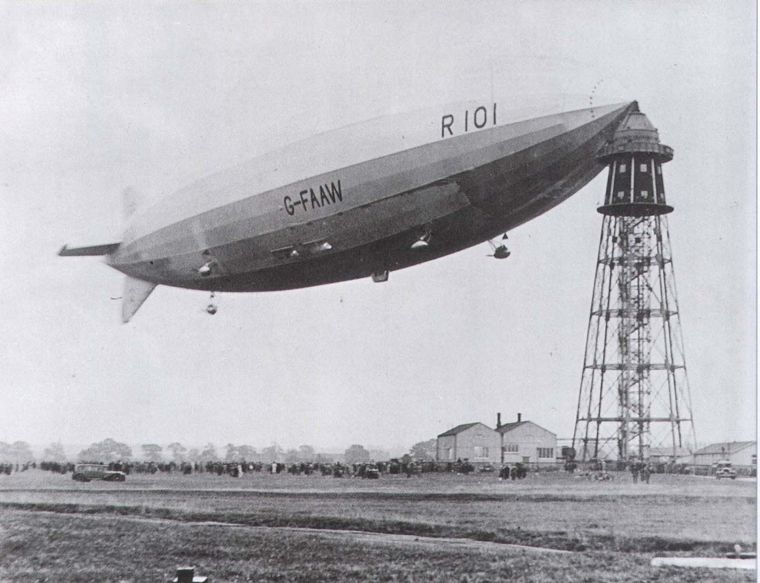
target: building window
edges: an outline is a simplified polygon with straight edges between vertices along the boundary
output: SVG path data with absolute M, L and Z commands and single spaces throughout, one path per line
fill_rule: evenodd
M 504 451 L 507 453 L 517 453 L 519 452 L 519 448 L 518 444 L 514 443 L 509 443 L 504 446 Z
M 477 459 L 478 458 L 488 457 L 488 449 L 487 447 L 479 446 L 474 446 L 474 455 Z
M 752 454 L 751 459 L 751 464 L 753 465 L 757 465 L 757 456 L 756 454 Z
M 640 165 L 640 171 L 645 173 L 648 172 L 648 168 L 647 164 L 643 163 L 641 164 Z
M 553 448 L 537 448 L 538 452 L 538 457 L 541 458 L 553 458 L 554 456 L 554 452 Z
M 626 164 L 620 164 L 619 171 L 621 173 L 625 173 L 626 171 Z
M 453 448 L 448 448 L 447 451 L 447 457 L 449 460 L 453 460 L 454 458 L 454 452 Z

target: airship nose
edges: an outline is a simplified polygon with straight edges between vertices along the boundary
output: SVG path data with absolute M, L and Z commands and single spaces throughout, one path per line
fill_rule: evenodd
M 614 70 L 600 68 L 593 64 L 568 58 L 559 58 L 535 54 L 493 58 L 489 75 L 492 93 L 502 102 L 509 105 L 510 109 L 523 111 L 526 117 L 544 115 L 631 102 L 633 93 L 616 75 Z

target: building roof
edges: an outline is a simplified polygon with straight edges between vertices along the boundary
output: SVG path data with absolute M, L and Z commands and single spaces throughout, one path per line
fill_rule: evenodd
M 653 447 L 649 449 L 649 457 L 671 457 L 674 455 L 674 451 L 672 447 Z M 676 447 L 675 450 L 675 457 L 677 458 L 691 456 L 692 452 L 688 449 L 683 447 Z
M 497 431 L 503 434 L 529 422 L 527 421 L 518 421 L 520 422 L 505 423 L 496 428 L 496 432 Z
M 530 424 L 546 432 L 556 436 L 554 433 L 542 427 L 531 421 L 521 421 L 503 424 L 496 429 L 496 431 L 502 434 L 502 435 L 519 427 L 526 424 Z
M 721 442 L 712 444 L 702 448 L 693 453 L 696 455 L 702 455 L 721 454 L 730 455 L 751 446 L 756 445 L 756 441 L 743 441 L 739 442 L 736 441 L 732 442 Z
M 474 426 L 483 423 L 477 422 L 461 424 L 443 433 L 438 435 L 438 437 L 451 436 L 458 434 Z

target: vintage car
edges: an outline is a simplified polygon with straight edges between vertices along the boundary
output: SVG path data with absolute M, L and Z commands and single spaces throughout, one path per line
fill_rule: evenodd
M 76 464 L 72 477 L 75 481 L 88 482 L 92 480 L 99 479 L 106 481 L 125 481 L 127 475 L 123 472 L 114 470 L 109 470 L 105 464 L 88 463 Z
M 715 473 L 716 479 L 728 478 L 732 479 L 736 479 L 737 474 L 736 470 L 732 466 L 732 462 L 726 460 L 716 462 L 716 471 Z

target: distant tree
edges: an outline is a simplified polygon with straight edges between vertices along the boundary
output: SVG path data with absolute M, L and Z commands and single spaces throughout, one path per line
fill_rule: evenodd
M 239 447 L 229 442 L 226 447 L 225 462 L 232 462 L 239 461 L 243 458 L 240 454 Z
M 307 462 L 311 462 L 315 460 L 315 451 L 313 447 L 309 445 L 300 445 L 298 449 L 300 461 Z
M 296 463 L 300 461 L 298 449 L 290 449 L 285 452 L 284 457 L 284 463 Z
M 429 439 L 431 440 L 416 443 L 410 450 L 410 454 L 414 461 L 434 461 L 436 457 L 437 443 L 437 439 Z
M 370 454 L 363 446 L 358 444 L 354 444 L 349 447 L 345 452 L 344 457 L 346 463 L 350 464 L 368 462 L 370 459 Z
M 255 448 L 249 445 L 239 445 L 238 448 L 238 453 L 241 460 L 248 461 L 254 461 L 257 457 L 257 453 Z
M 63 463 L 67 461 L 67 458 L 62 444 L 60 442 L 56 443 L 51 443 L 49 447 L 44 450 L 43 455 L 43 461 L 56 462 Z
M 191 448 L 187 453 L 187 459 L 192 462 L 198 462 L 202 461 L 200 450 L 196 448 Z
M 371 461 L 382 461 L 389 460 L 391 456 L 387 450 L 377 449 L 371 449 L 369 450 Z
M 181 463 L 186 460 L 187 454 L 187 449 L 181 444 L 177 442 L 173 442 L 168 445 L 167 448 L 171 452 L 172 456 L 172 460 L 177 463 Z
M 144 461 L 153 462 L 161 462 L 163 459 L 162 453 L 163 449 L 160 445 L 156 444 L 143 444 L 141 446 L 143 453 L 143 457 Z
M 200 456 L 203 461 L 218 461 L 219 459 L 216 449 L 213 443 L 209 442 L 200 453 Z
M 274 443 L 270 446 L 262 449 L 261 456 L 262 461 L 267 462 L 271 462 L 280 461 L 283 453 L 283 449 L 276 443 Z
M 9 452 L 12 461 L 19 464 L 34 461 L 34 456 L 30 446 L 26 441 L 17 441 L 9 446 L 8 454 Z
M 118 442 L 111 438 L 108 438 L 102 441 L 94 443 L 88 448 L 79 452 L 78 459 L 84 461 L 112 462 L 119 461 L 128 461 L 132 456 L 132 451 L 130 447 L 124 443 Z
M 0 462 L 8 463 L 13 461 L 11 451 L 11 445 L 5 442 L 0 441 Z

